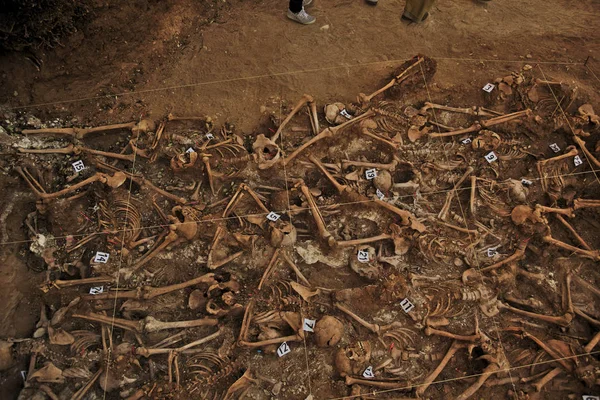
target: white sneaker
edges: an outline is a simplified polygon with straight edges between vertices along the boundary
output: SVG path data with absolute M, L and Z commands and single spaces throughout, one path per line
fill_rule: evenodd
M 288 10 L 287 15 L 288 18 L 299 23 L 307 25 L 315 22 L 316 18 L 308 14 L 303 8 L 300 12 L 296 13 L 290 12 L 292 11 Z

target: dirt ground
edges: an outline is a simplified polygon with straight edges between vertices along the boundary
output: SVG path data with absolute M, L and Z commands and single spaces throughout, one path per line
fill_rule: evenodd
M 44 122 L 56 120 L 72 125 L 89 126 L 132 121 L 145 117 L 160 121 L 170 113 L 182 116 L 210 116 L 216 126 L 231 122 L 242 135 L 262 133 L 269 126 L 271 116 L 278 121 L 305 92 L 313 96 L 320 107 L 334 101 L 353 102 L 359 92 L 367 93 L 382 85 L 400 64 L 420 53 L 437 60 L 437 71 L 432 81 L 415 89 L 406 100 L 407 104 L 428 99 L 462 108 L 486 103 L 481 88 L 488 82 L 531 64 L 538 79 L 550 78 L 578 88 L 580 97 L 600 108 L 600 34 L 596 28 L 600 12 L 600 0 L 467 1 L 439 0 L 427 22 L 419 26 L 401 21 L 403 2 L 383 0 L 375 8 L 357 0 L 314 1 L 308 10 L 318 18 L 312 26 L 295 25 L 285 18 L 286 2 L 273 0 L 245 1 L 97 1 L 93 14 L 77 33 L 61 42 L 64 46 L 30 53 L 13 53 L 0 56 L 0 113 L 22 115 L 25 121 L 32 115 Z M 24 244 L 29 239 L 22 223 L 35 208 L 35 197 L 8 162 L 3 162 L 0 186 L 7 189 L 0 196 L 1 229 L 0 270 L 0 338 L 28 338 L 34 333 L 43 295 L 38 287 L 46 278 Z M 329 377 L 331 365 L 314 349 L 303 355 L 297 347 L 293 356 L 313 361 L 311 391 L 317 400 L 346 395 L 344 382 L 319 379 L 321 367 Z M 295 377 L 291 362 L 283 369 L 288 381 L 283 398 L 305 399 L 307 376 Z M 0 381 L 0 398 L 15 399 L 23 382 L 4 374 Z M 306 277 L 327 288 L 335 284 L 338 277 L 314 273 Z M 592 248 L 600 248 L 597 226 L 590 222 L 585 235 Z M 289 147 L 299 146 L 300 138 L 287 137 Z M 349 276 L 346 283 L 359 284 L 357 276 Z M 261 363 L 259 354 L 250 357 L 250 363 Z M 440 389 L 435 398 L 451 396 Z M 296 391 L 288 386 L 296 383 L 303 389 Z M 68 220 L 60 229 L 69 230 Z

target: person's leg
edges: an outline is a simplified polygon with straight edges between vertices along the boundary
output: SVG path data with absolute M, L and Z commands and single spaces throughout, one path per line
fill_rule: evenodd
M 289 9 L 292 13 L 296 14 L 300 12 L 302 10 L 303 6 L 303 0 L 290 0 L 289 3 Z
M 436 0 L 406 0 L 405 10 L 403 16 L 413 21 L 418 23 L 423 21 L 427 16 L 435 1 Z
M 290 0 L 289 9 L 287 13 L 287 17 L 292 20 L 306 25 L 314 23 L 316 20 L 313 16 L 309 15 L 304 9 L 303 0 Z

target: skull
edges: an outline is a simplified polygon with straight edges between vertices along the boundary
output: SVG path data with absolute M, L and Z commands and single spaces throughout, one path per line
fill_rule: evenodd
M 275 165 L 281 156 L 281 152 L 278 146 L 271 140 L 267 138 L 264 134 L 259 134 L 257 138 L 253 145 L 253 151 L 257 158 L 258 164 L 259 169 L 268 169 Z

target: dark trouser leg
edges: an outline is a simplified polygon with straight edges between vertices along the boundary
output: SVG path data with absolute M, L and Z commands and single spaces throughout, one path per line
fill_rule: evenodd
M 303 0 L 290 0 L 289 5 L 289 10 L 294 13 L 297 13 L 301 11 L 303 6 Z
M 407 18 L 417 23 L 422 21 L 424 16 L 427 14 L 434 4 L 435 0 L 406 0 L 405 10 L 403 15 Z

